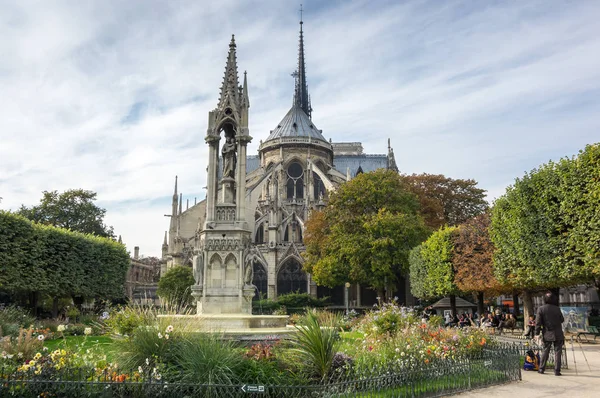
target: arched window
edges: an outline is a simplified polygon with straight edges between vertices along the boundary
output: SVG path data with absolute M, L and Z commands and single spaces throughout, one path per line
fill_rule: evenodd
M 280 295 L 294 292 L 307 293 L 307 276 L 298 260 L 293 258 L 289 260 L 281 267 L 277 276 L 277 294 Z
M 262 224 L 258 226 L 255 237 L 255 243 L 260 244 L 261 244 L 265 243 L 264 236 L 264 224 Z
M 326 192 L 324 184 L 322 180 L 317 173 L 313 172 L 314 190 L 314 200 L 319 200 L 320 198 L 324 198 Z
M 301 164 L 297 162 L 292 162 L 287 169 L 288 179 L 286 183 L 286 195 L 288 199 L 302 199 L 304 195 L 303 176 L 303 169 Z
M 253 280 L 253 285 L 255 285 L 257 289 L 257 294 L 253 297 L 253 301 L 259 299 L 262 297 L 266 297 L 268 290 L 268 275 L 265 268 L 262 264 L 258 262 L 254 262 L 253 267 L 254 271 Z

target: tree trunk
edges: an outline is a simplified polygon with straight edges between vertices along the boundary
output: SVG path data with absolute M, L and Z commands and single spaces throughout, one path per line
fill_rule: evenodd
M 455 295 L 451 295 L 449 296 L 450 300 L 450 305 L 452 313 L 452 316 L 457 316 L 456 303 L 456 297 Z
M 520 314 L 519 301 L 519 296 L 517 292 L 514 292 L 512 296 L 513 300 L 513 314 L 516 319 Z
M 52 308 L 52 315 L 53 319 L 57 319 L 58 315 L 59 298 L 57 297 L 53 297 Z
M 560 303 L 560 288 L 551 288 L 553 289 L 548 289 L 555 295 L 557 304 L 558 306 Z
M 31 310 L 32 314 L 37 317 L 38 295 L 39 297 L 38 292 L 32 291 L 34 292 L 30 292 L 29 297 L 29 303 Z
M 479 315 L 480 319 L 484 312 L 484 292 L 477 292 L 477 305 L 478 317 Z
M 381 304 L 384 300 L 385 302 L 385 290 L 382 288 L 378 288 L 377 291 L 378 304 Z
M 523 310 L 524 316 L 524 320 L 523 325 L 525 330 L 526 325 L 530 315 L 532 315 L 535 317 L 533 305 L 533 301 L 532 296 L 530 291 L 526 290 L 522 292 L 524 311 Z

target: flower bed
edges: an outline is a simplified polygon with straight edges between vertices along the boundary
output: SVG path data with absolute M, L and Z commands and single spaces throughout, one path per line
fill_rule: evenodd
M 106 346 L 88 344 L 96 338 L 84 335 L 74 347 L 63 338 L 64 344 L 54 349 L 41 348 L 42 340 L 28 358 L 1 357 L 3 388 L 22 396 L 48 396 L 66 394 L 74 396 L 85 389 L 87 396 L 159 396 L 187 395 L 236 396 L 248 389 L 261 388 L 273 396 L 372 396 L 377 390 L 395 396 L 415 396 L 442 391 L 457 391 L 519 378 L 519 353 L 513 346 L 502 346 L 477 329 L 444 329 L 435 324 L 422 324 L 411 310 L 391 303 L 376 308 L 364 316 L 349 320 L 330 313 L 311 311 L 298 319 L 297 332 L 288 340 L 256 344 L 249 348 L 216 335 L 191 333 L 173 328 L 166 318 L 146 316 L 125 335 L 110 342 L 112 355 L 109 362 Z

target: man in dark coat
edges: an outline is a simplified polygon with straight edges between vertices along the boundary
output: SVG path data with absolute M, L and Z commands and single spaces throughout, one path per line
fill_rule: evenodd
M 562 326 L 564 319 L 562 312 L 558 306 L 558 300 L 556 296 L 550 292 L 544 295 L 543 299 L 545 304 L 538 309 L 536 318 L 535 335 L 539 335 L 541 330 L 543 338 L 543 351 L 538 372 L 544 374 L 546 363 L 548 359 L 551 347 L 554 346 L 555 356 L 555 365 L 554 372 L 556 376 L 561 376 L 561 356 L 564 343 L 564 336 Z

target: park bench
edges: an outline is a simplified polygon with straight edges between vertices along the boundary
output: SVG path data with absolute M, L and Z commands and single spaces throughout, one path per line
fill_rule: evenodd
M 576 337 L 578 341 L 581 341 L 581 336 L 586 336 L 586 341 L 589 341 L 587 336 L 594 336 L 594 342 L 599 335 L 600 337 L 600 332 L 596 326 L 588 326 L 586 330 L 578 332 L 577 336 Z

